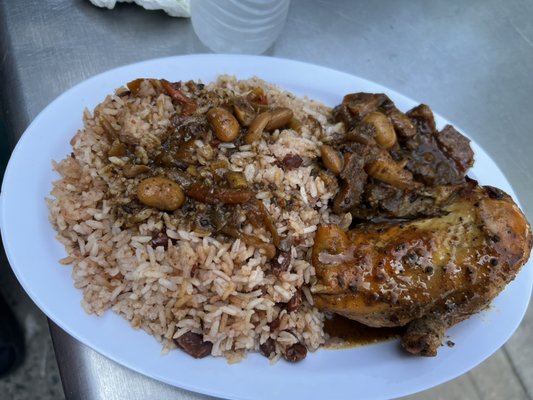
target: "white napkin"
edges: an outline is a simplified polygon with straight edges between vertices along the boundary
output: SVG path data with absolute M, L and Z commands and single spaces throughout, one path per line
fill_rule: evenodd
M 90 0 L 91 3 L 99 7 L 104 7 L 112 10 L 117 2 L 135 3 L 148 10 L 162 10 L 171 16 L 178 17 L 190 17 L 190 0 Z

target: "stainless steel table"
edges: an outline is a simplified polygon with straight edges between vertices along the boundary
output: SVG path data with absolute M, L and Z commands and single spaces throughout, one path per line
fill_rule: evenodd
M 313 1 L 293 0 L 286 26 L 280 39 L 266 54 L 319 64 L 352 73 L 380 83 L 427 104 L 470 134 L 498 163 L 514 187 L 529 219 L 533 221 L 533 77 L 533 2 L 523 0 L 426 1 L 422 0 L 357 2 L 349 1 Z M 0 1 L 0 43 L 6 51 L 0 55 L 0 92 L 5 101 L 11 145 L 15 143 L 31 120 L 51 101 L 66 89 L 95 74 L 117 66 L 150 58 L 209 51 L 195 37 L 189 19 L 170 18 L 162 12 L 144 10 L 134 5 L 121 5 L 112 11 L 96 8 L 85 0 L 31 0 L 9 1 Z M 118 365 L 81 344 L 50 322 L 51 331 L 67 399 L 201 399 L 205 397 L 168 386 L 142 376 Z M 515 336 L 502 349 L 473 371 L 451 382 L 410 398 L 415 399 L 447 398 L 468 399 L 531 399 L 533 395 L 533 346 L 528 336 L 533 324 L 532 307 Z

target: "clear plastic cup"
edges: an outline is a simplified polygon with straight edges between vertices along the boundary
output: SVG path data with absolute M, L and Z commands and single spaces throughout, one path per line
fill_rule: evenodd
M 273 44 L 280 34 L 286 21 L 290 0 L 191 0 L 191 18 L 193 27 L 200 40 L 208 47 L 215 52 L 222 53 L 260 54 L 264 52 Z

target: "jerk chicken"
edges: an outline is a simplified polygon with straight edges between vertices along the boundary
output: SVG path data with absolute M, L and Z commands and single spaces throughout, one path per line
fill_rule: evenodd
M 338 174 L 340 189 L 332 206 L 336 213 L 350 212 L 355 220 L 349 231 L 335 225 L 319 225 L 312 251 L 312 261 L 316 270 L 317 282 L 312 288 L 315 304 L 319 309 L 339 314 L 372 327 L 407 326 L 400 343 L 410 353 L 426 356 L 435 356 L 447 328 L 486 308 L 494 298 L 516 275 L 529 256 L 533 241 L 529 224 L 513 200 L 501 190 L 487 186 L 483 187 L 464 175 L 473 164 L 473 153 L 466 138 L 449 125 L 438 132 L 431 109 L 422 104 L 403 115 L 389 98 L 382 94 L 357 93 L 345 96 L 343 103 L 335 108 L 335 117 L 347 130 L 330 145 L 331 149 L 341 155 L 344 163 Z
M 409 324 L 401 345 L 411 353 L 434 356 L 447 328 L 484 309 L 501 290 L 515 277 L 521 266 L 528 258 L 532 243 L 531 233 L 524 216 L 508 195 L 493 187 L 481 187 L 472 182 L 445 207 L 441 216 L 421 218 L 413 220 L 362 224 L 347 232 L 334 225 L 321 225 L 317 232 L 312 257 L 320 284 L 313 288 L 316 307 L 337 313 L 373 327 L 400 326 Z

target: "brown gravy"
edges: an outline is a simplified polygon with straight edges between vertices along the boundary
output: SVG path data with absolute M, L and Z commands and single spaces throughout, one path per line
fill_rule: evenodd
M 331 339 L 326 343 L 326 347 L 333 348 L 341 348 L 352 347 L 380 342 L 393 339 L 399 338 L 404 331 L 404 327 L 378 328 L 372 328 L 357 322 L 335 314 L 328 318 L 326 318 L 324 326 L 325 332 L 330 335 Z

